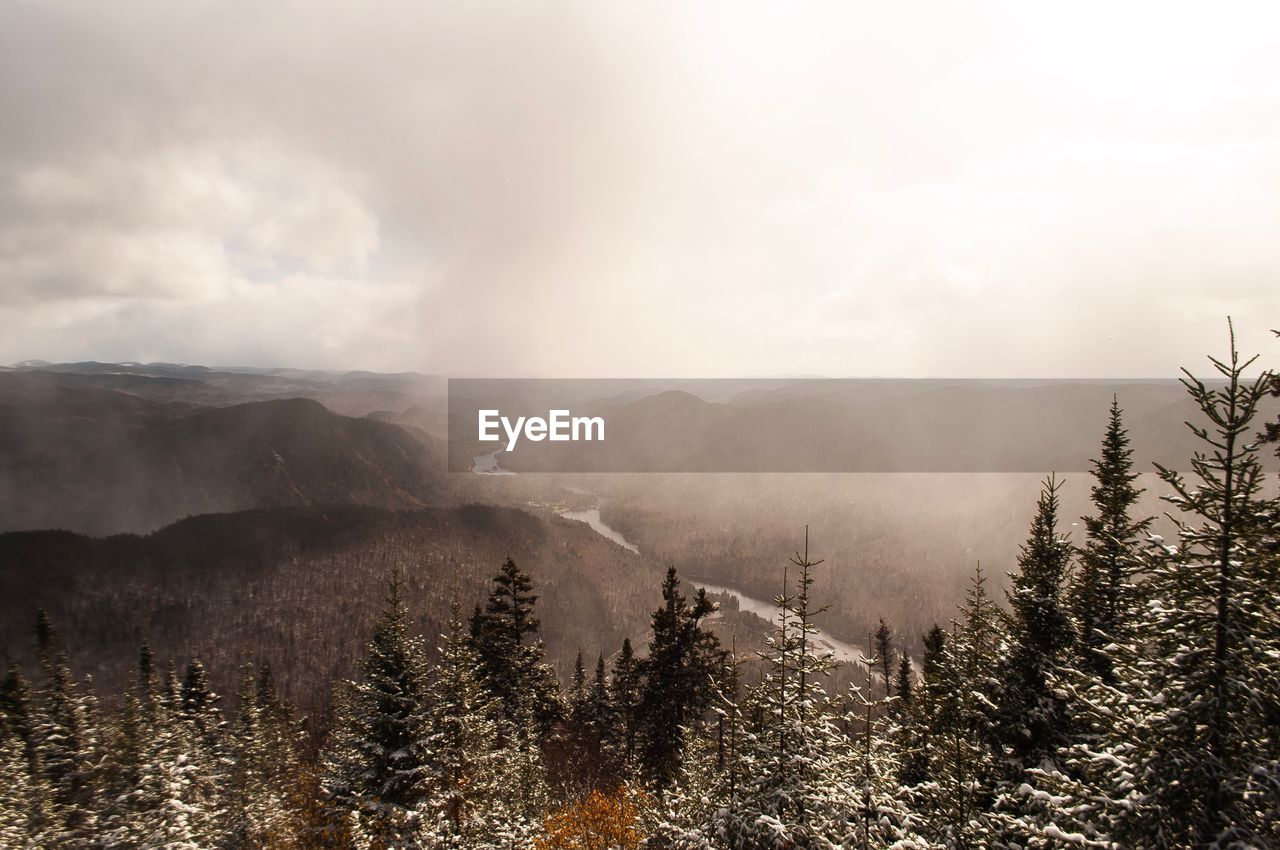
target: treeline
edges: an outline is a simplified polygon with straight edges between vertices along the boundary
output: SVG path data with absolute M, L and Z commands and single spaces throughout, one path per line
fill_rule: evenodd
M 308 738 L 275 690 L 269 670 L 246 668 L 235 710 L 224 712 L 199 663 L 161 674 L 144 646 L 132 684 L 118 706 L 104 711 L 70 674 L 61 643 L 46 618 L 37 623 L 42 679 L 30 687 L 14 667 L 0 694 L 0 846 L 19 848 L 639 848 L 1048 848 L 1270 848 L 1280 844 L 1280 501 L 1263 489 L 1259 405 L 1280 389 L 1270 372 L 1248 381 L 1233 343 L 1218 382 L 1184 381 L 1204 418 L 1190 427 L 1204 446 L 1184 474 L 1160 467 L 1179 534 L 1174 542 L 1150 534 L 1120 405 L 1113 402 L 1093 477 L 1082 541 L 1067 539 L 1056 477 L 1046 480 L 1003 605 L 991 596 L 979 568 L 953 622 L 923 634 L 919 670 L 882 622 L 854 687 L 832 688 L 833 659 L 812 640 L 822 606 L 808 539 L 789 561 L 772 639 L 753 659 L 724 646 L 707 625 L 716 608 L 702 591 L 688 598 L 674 569 L 667 573 L 644 652 L 625 642 L 612 658 L 580 659 L 566 687 L 545 660 L 533 580 L 508 558 L 484 601 L 469 612 L 457 605 L 433 657 L 414 629 L 396 577 L 355 679 L 338 684 L 330 728 Z

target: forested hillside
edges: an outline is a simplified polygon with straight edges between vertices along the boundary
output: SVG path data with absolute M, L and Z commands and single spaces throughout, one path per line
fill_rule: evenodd
M 6 625 L 34 602 L 34 672 L 13 664 L 0 690 L 0 847 L 32 848 L 698 848 L 1255 848 L 1280 845 L 1280 505 L 1260 466 L 1277 433 L 1259 407 L 1280 390 L 1270 371 L 1253 378 L 1235 351 L 1215 364 L 1223 383 L 1185 382 L 1200 415 L 1189 426 L 1202 447 L 1180 471 L 1156 469 L 1172 513 L 1170 534 L 1154 533 L 1119 399 L 1106 411 L 1089 480 L 1089 510 L 1073 534 L 1056 475 L 1045 478 L 1005 593 L 977 566 L 948 618 L 924 630 L 917 659 L 885 621 L 868 638 L 865 665 L 834 678 L 835 661 L 813 638 L 827 613 L 822 540 L 798 527 L 781 562 L 772 637 L 751 647 L 702 591 L 579 524 L 486 507 L 395 512 L 348 508 L 360 522 L 315 508 L 193 518 L 150 536 L 94 540 L 58 531 L 3 536 L 5 600 L 30 584 L 45 588 L 5 612 Z M 295 694 L 305 679 L 333 689 L 323 722 L 304 722 L 279 687 L 282 667 Z M 577 662 L 558 676 L 545 640 L 571 641 L 575 625 L 605 621 L 615 628 L 578 634 Z M 76 656 L 131 669 L 126 681 L 77 674 Z M 257 644 L 253 658 L 226 649 Z
M 151 641 L 164 660 L 199 657 L 219 688 L 235 683 L 243 659 L 252 656 L 271 663 L 283 693 L 310 714 L 324 709 L 332 680 L 349 674 L 366 630 L 375 619 L 386 578 L 394 570 L 403 576 L 403 593 L 425 635 L 443 629 L 450 601 L 476 599 L 496 566 L 509 556 L 533 567 L 545 597 L 540 612 L 552 657 L 570 662 L 579 648 L 592 654 L 615 651 L 624 637 L 643 635 L 661 567 L 606 540 L 581 523 L 535 516 L 515 509 L 475 506 L 397 512 L 357 507 L 284 508 L 193 517 L 144 537 L 122 535 L 98 539 L 57 531 L 0 534 L 0 644 L 11 658 L 32 659 L 31 626 L 36 609 L 45 609 L 66 636 L 72 664 L 114 693 L 123 686 L 131 668 L 128 659 L 143 640 Z

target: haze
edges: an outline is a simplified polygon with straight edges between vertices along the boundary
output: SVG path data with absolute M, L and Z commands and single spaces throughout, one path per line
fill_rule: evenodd
M 794 374 L 1010 377 L 1164 376 L 1224 348 L 1224 316 L 1235 315 L 1243 350 L 1269 352 L 1280 306 L 1280 18 L 1273 5 L 1045 4 L 378 4 L 120 3 L 8 3 L 0 40 L 0 360 L 143 360 L 491 375 L 721 377 Z

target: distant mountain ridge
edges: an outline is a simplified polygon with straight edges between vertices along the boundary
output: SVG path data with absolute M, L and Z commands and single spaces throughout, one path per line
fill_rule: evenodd
M 199 381 L 176 377 L 88 374 L 25 370 L 0 373 L 0 530 L 62 528 L 91 533 L 150 530 L 193 514 L 287 505 L 356 504 L 388 508 L 417 508 L 428 503 L 443 464 L 443 449 L 433 437 L 417 429 L 375 419 L 344 416 L 311 399 L 293 397 L 210 406 L 187 400 L 207 396 L 226 398 L 228 393 Z

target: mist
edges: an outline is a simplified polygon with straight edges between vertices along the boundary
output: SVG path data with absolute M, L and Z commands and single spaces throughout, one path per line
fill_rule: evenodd
M 524 377 L 744 377 L 790 375 L 942 377 L 1167 377 L 1222 341 L 1224 316 L 1276 316 L 1280 164 L 1279 15 L 1265 3 L 1214 16 L 1195 4 L 1074 5 L 1069 9 L 822 3 L 785 11 L 766 3 L 520 6 L 381 3 L 376 9 L 284 3 L 265 10 L 240 4 L 126 3 L 102 7 L 52 3 L 14 5 L 0 34 L 0 322 L 0 359 L 159 361 Z M 1268 346 L 1265 320 L 1240 324 L 1242 350 Z

